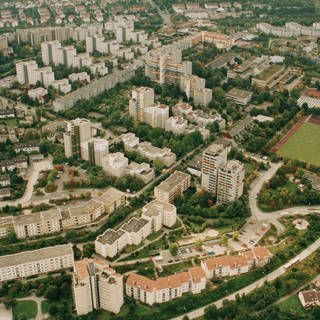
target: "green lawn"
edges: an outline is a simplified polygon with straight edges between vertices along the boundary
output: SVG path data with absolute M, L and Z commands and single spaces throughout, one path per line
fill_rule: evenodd
M 24 301 L 18 301 L 17 305 L 13 308 L 13 315 L 14 319 L 18 319 L 19 315 L 24 314 L 27 318 L 28 319 L 33 319 L 36 317 L 37 313 L 37 305 L 34 301 L 26 300 Z
M 284 157 L 289 158 L 295 159 L 310 163 L 315 165 L 320 166 L 320 125 L 316 125 L 311 123 L 304 123 L 293 135 L 279 150 L 280 155 Z
M 42 302 L 41 300 L 41 309 L 43 314 L 48 314 L 49 310 L 50 304 L 47 300 L 43 300 Z
M 295 294 L 279 304 L 281 311 L 289 312 L 294 314 L 298 316 L 302 316 L 306 314 L 306 312 L 302 306 L 300 302 L 297 294 Z

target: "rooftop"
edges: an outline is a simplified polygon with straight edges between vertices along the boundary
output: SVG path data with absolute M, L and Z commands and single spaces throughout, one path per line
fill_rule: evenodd
M 140 219 L 132 218 L 129 222 L 124 224 L 121 229 L 125 230 L 124 231 L 137 233 L 138 232 L 147 224 L 149 223 L 149 221 L 145 219 L 141 218 Z
M 33 262 L 52 258 L 69 255 L 73 257 L 73 252 L 71 244 L 65 244 L 63 245 L 59 245 L 50 247 L 46 247 L 41 249 L 30 251 L 26 251 L 19 253 L 10 255 L 0 256 L 0 268 L 3 268 Z
M 163 190 L 164 191 L 168 192 L 174 188 L 181 183 L 185 179 L 190 177 L 190 175 L 182 172 L 180 171 L 176 171 L 168 177 L 165 181 L 161 182 L 161 184 L 156 188 L 159 188 Z
M 107 229 L 103 234 L 97 237 L 97 241 L 103 244 L 110 244 L 110 245 L 114 243 L 124 234 L 124 231 L 121 230 L 115 231 L 111 229 Z

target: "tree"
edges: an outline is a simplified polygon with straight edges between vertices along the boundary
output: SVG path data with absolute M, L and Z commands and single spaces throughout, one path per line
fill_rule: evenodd
M 84 258 L 88 258 L 92 257 L 93 254 L 95 250 L 95 247 L 93 243 L 88 243 L 83 246 L 83 256 Z
M 6 309 L 10 309 L 14 307 L 17 303 L 17 300 L 11 297 L 5 297 L 3 300 L 4 306 L 5 304 Z
M 201 251 L 202 249 L 203 241 L 200 239 L 198 239 L 197 241 L 196 239 L 195 246 L 198 251 Z
M 51 301 L 57 300 L 58 299 L 60 294 L 59 293 L 59 289 L 55 286 L 54 285 L 50 285 L 46 291 L 44 295 L 45 298 Z
M 238 241 L 239 239 L 240 234 L 238 233 L 240 232 L 237 231 L 233 232 L 233 240 Z
M 228 245 L 228 237 L 224 234 L 221 239 L 221 241 L 224 246 Z
M 178 251 L 178 247 L 177 244 L 170 244 L 169 246 L 169 250 L 172 255 L 175 256 L 176 256 Z

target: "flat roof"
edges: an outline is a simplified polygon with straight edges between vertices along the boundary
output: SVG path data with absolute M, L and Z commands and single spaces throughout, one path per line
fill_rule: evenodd
M 128 232 L 133 232 L 135 233 L 141 230 L 149 221 L 145 219 L 141 218 L 140 219 L 132 218 L 129 222 L 124 224 L 121 228 L 122 229 Z
M 96 240 L 101 243 L 104 244 L 112 244 L 120 238 L 124 233 L 125 232 L 121 230 L 115 231 L 111 229 L 107 229 L 102 235 L 98 236 Z
M 111 187 L 106 190 L 106 192 L 98 199 L 101 201 L 106 205 L 108 205 L 112 204 L 120 199 L 125 196 L 125 193 L 122 192 L 116 189 L 116 188 Z
M 11 266 L 23 264 L 57 257 L 62 256 L 71 255 L 73 258 L 73 252 L 71 244 L 65 244 L 63 245 L 59 245 L 30 251 L 26 251 L 19 253 L 10 255 L 0 256 L 0 268 L 10 267 Z
M 156 188 L 159 188 L 163 190 L 168 192 L 169 191 L 176 187 L 179 184 L 185 179 L 191 176 L 188 174 L 180 171 L 176 171 L 168 177 L 165 181 L 161 182 L 161 184 Z

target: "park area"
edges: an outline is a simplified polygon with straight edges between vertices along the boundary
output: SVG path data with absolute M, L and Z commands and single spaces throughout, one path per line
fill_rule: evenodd
M 283 143 L 277 151 L 282 157 L 287 158 L 299 160 L 305 162 L 318 166 L 320 166 L 320 126 L 317 122 L 310 119 L 309 121 L 305 122 L 299 126 L 295 132 Z

